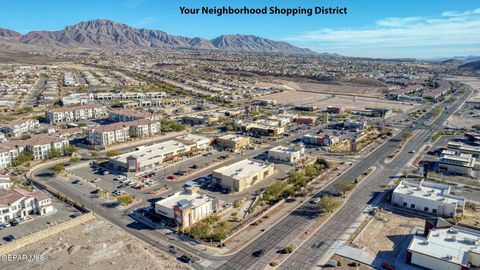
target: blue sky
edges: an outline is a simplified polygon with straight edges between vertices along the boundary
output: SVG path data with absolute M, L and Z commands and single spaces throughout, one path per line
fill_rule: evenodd
M 222 34 L 251 34 L 278 40 L 282 40 L 320 52 L 327 52 L 353 56 L 380 57 L 415 57 L 422 58 L 461 55 L 480 54 L 480 0 L 294 0 L 119 0 L 115 1 L 111 0 L 54 0 L 1 0 L 0 27 L 12 29 L 24 33 L 33 30 L 58 30 L 81 21 L 99 18 L 106 18 L 121 22 L 140 28 L 158 29 L 172 34 L 196 37 L 212 38 Z M 179 6 L 195 7 L 224 5 L 258 7 L 275 5 L 280 7 L 347 6 L 349 15 L 323 15 L 287 17 L 280 15 L 230 15 L 219 17 L 212 15 L 180 15 Z

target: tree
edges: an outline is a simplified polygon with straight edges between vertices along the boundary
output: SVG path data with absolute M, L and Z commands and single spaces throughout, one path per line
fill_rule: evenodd
M 476 124 L 472 126 L 472 128 L 478 131 L 480 131 L 480 124 Z
M 77 150 L 75 146 L 74 145 L 70 145 L 66 147 L 65 150 L 64 149 L 66 155 L 70 155 L 76 152 L 77 152 Z
M 283 254 L 287 254 L 292 253 L 294 249 L 293 246 L 287 246 L 282 249 Z
M 49 159 L 59 157 L 61 154 L 60 150 L 59 150 L 55 148 L 51 148 L 48 153 L 48 157 L 51 158 Z
M 344 196 L 346 192 L 347 192 L 353 189 L 353 185 L 350 181 L 346 180 L 339 180 L 335 185 L 335 186 L 342 194 L 342 196 Z
M 106 154 L 107 157 L 113 157 L 121 154 L 121 152 L 117 151 L 108 151 Z
M 99 153 L 95 151 L 96 152 L 92 152 L 91 155 L 93 157 L 98 157 L 99 155 Z
M 20 139 L 22 140 L 26 140 L 31 138 L 31 136 L 27 134 L 22 134 L 24 135 L 21 135 Z
M 406 131 L 402 133 L 402 138 L 405 140 L 409 139 L 412 135 L 412 132 L 410 131 Z
M 70 160 L 70 162 L 75 163 L 80 161 L 80 158 L 78 157 L 71 157 Z
M 270 203 L 274 203 L 281 199 L 281 197 L 285 195 L 284 192 L 286 189 L 288 185 L 286 182 L 282 181 L 278 181 L 267 187 L 264 193 L 263 194 L 263 200 L 264 200 Z
M 132 195 L 128 194 L 124 194 L 119 196 L 118 195 L 117 200 L 118 202 L 123 205 L 126 205 L 132 202 L 133 200 L 134 199 Z
M 233 131 L 234 129 L 233 123 L 228 123 L 224 125 L 226 126 L 225 127 L 226 131 Z
M 33 154 L 26 152 L 20 152 L 14 163 L 15 166 L 17 166 L 21 165 L 25 163 L 33 160 Z
M 329 213 L 333 212 L 339 205 L 339 204 L 334 197 L 327 195 L 325 196 L 323 196 L 319 202 L 318 201 L 317 206 L 322 212 Z
M 49 169 L 55 174 L 59 174 L 64 172 L 65 170 L 65 168 L 63 164 L 58 164 Z
M 294 186 L 298 188 L 302 188 L 306 186 L 307 183 L 306 178 L 304 174 L 300 172 L 291 172 L 289 178 L 289 183 L 293 184 Z

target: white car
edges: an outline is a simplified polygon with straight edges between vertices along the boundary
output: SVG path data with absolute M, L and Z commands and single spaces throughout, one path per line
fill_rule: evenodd
M 93 183 L 96 183 L 102 180 L 101 178 L 96 178 L 90 181 Z
M 138 184 L 138 182 L 137 181 L 133 181 L 128 184 L 128 185 L 132 187 Z

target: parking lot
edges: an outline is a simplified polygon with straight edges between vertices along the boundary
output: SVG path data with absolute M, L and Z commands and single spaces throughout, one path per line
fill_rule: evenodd
M 56 210 L 53 212 L 43 216 L 31 215 L 32 219 L 24 222 L 15 226 L 11 226 L 7 228 L 0 229 L 0 243 L 4 243 L 8 242 L 7 238 L 12 235 L 16 239 L 26 236 L 44 229 L 50 226 L 61 223 L 77 216 L 77 215 L 81 215 L 81 212 L 69 205 L 64 203 L 53 197 L 52 200 L 52 204 Z

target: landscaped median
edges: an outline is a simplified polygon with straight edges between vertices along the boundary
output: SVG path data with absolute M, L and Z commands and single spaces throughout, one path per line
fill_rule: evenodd
M 300 235 L 297 238 L 289 247 L 295 248 L 301 245 L 324 224 L 341 208 L 348 199 L 354 190 L 359 184 L 376 170 L 376 167 L 370 167 L 359 177 L 353 181 L 354 182 L 344 179 L 338 179 L 335 184 L 336 188 L 341 192 L 340 196 L 336 196 L 326 195 L 321 197 L 320 201 L 317 202 L 317 206 L 322 214 L 320 216 L 316 221 L 312 224 Z M 293 250 L 290 252 L 281 252 L 274 258 L 266 269 L 273 269 L 275 268 L 288 258 L 289 255 L 295 251 Z
M 402 151 L 404 147 L 410 139 L 414 137 L 417 132 L 417 130 L 413 131 L 404 131 L 402 134 L 402 139 L 403 139 L 397 149 L 385 159 L 384 163 L 389 163 Z

